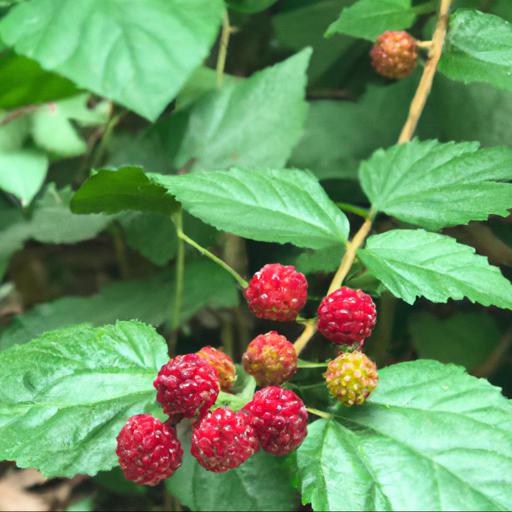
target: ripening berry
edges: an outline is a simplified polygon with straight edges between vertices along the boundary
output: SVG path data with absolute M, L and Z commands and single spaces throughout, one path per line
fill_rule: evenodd
M 366 338 L 371 334 L 376 322 L 376 308 L 371 297 L 367 294 L 360 290 L 355 290 L 344 286 L 325 297 L 321 302 L 318 309 L 318 331 L 333 343 L 350 345 L 356 342 L 361 346 Z
M 116 452 L 123 472 L 126 478 L 139 484 L 154 486 L 172 475 L 180 466 L 182 462 L 183 451 L 174 431 L 154 417 L 146 414 L 140 414 L 130 417 L 117 437 L 117 447 Z
M 193 428 L 192 435 L 191 453 L 206 470 L 214 472 L 223 472 L 236 467 L 243 463 L 260 448 L 253 428 L 250 424 L 248 416 L 242 412 L 235 412 L 228 408 L 219 407 L 208 413 L 201 419 L 196 422 Z
M 307 435 L 307 423 L 308 415 L 304 404 L 300 398 L 292 391 L 273 386 L 269 386 L 255 393 L 253 400 L 242 409 L 248 413 L 260 444 L 265 451 L 278 456 L 289 454 L 299 446 Z
M 157 400 L 162 406 L 165 413 L 175 422 L 184 417 L 191 418 L 198 414 L 203 414 L 214 404 L 219 392 L 219 380 L 215 368 L 195 354 L 177 355 L 162 367 L 154 383 L 157 393 Z
M 417 49 L 416 40 L 405 31 L 387 31 L 380 35 L 377 39 L 370 52 L 373 67 L 382 76 L 393 79 L 402 79 L 410 75 L 417 65 Z
M 251 341 L 242 357 L 243 366 L 246 372 L 252 375 L 260 386 L 274 385 L 278 385 L 288 380 L 294 375 L 297 370 L 297 354 L 292 343 L 286 337 L 279 334 L 274 330 L 265 334 L 259 335 Z
M 294 320 L 307 301 L 307 294 L 308 284 L 304 275 L 296 271 L 294 266 L 284 266 L 277 263 L 265 265 L 262 269 L 255 273 L 244 292 L 250 310 L 259 318 L 280 321 L 289 321 Z
M 226 354 L 220 350 L 217 349 L 210 346 L 204 346 L 196 354 L 202 359 L 214 367 L 217 373 L 219 380 L 221 391 L 229 392 L 233 386 L 236 380 L 236 368 L 232 359 Z
M 354 351 L 341 354 L 339 356 L 328 363 L 327 370 L 324 375 L 327 387 L 331 395 L 346 406 L 361 405 L 374 390 L 377 386 L 378 378 L 377 368 L 374 362 L 369 359 L 365 354 L 359 351 Z

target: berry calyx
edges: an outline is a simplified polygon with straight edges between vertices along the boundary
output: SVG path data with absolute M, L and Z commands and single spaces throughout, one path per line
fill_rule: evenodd
M 307 301 L 307 294 L 308 284 L 304 275 L 296 270 L 294 266 L 284 266 L 277 263 L 265 265 L 262 269 L 255 273 L 244 292 L 250 310 L 259 318 L 280 321 L 289 321 L 294 320 Z
M 203 360 L 213 366 L 217 373 L 221 390 L 226 392 L 230 391 L 236 380 L 236 368 L 232 359 L 222 351 L 210 346 L 204 346 L 196 354 Z
M 297 354 L 292 343 L 286 337 L 279 334 L 275 331 L 272 331 L 258 336 L 251 341 L 242 357 L 243 366 L 247 373 L 251 374 L 261 386 L 281 384 L 291 378 L 297 370 Z
M 214 472 L 223 472 L 236 467 L 243 463 L 259 449 L 259 444 L 248 418 L 243 412 L 235 412 L 228 408 L 219 407 L 212 412 L 207 413 L 203 418 L 194 425 L 192 435 L 191 453 L 206 470 Z
M 355 343 L 362 345 L 364 341 L 371 333 L 376 322 L 376 307 L 371 297 L 367 294 L 360 290 L 354 290 L 344 286 L 325 297 L 321 302 L 318 309 L 318 329 L 321 334 L 334 343 L 351 345 Z
M 359 351 L 343 353 L 328 363 L 327 370 L 324 374 L 327 387 L 331 395 L 346 406 L 361 405 L 374 390 L 377 386 L 378 378 L 377 368 L 374 362 L 369 359 L 365 354 Z
M 154 383 L 157 393 L 157 400 L 162 406 L 165 413 L 175 422 L 184 417 L 191 418 L 199 414 L 203 414 L 214 404 L 219 392 L 219 380 L 215 368 L 195 354 L 177 355 L 162 367 Z
M 307 435 L 307 425 L 308 413 L 302 400 L 292 391 L 273 386 L 269 386 L 255 393 L 253 400 L 246 405 L 243 410 L 248 413 L 257 436 L 262 448 L 273 455 L 282 456 L 290 453 L 298 447 Z
M 130 417 L 117 436 L 117 446 L 116 453 L 119 459 L 121 468 L 126 478 L 137 483 L 152 486 L 169 477 L 179 468 L 182 462 L 183 451 L 174 431 L 157 419 L 147 414 L 141 414 Z
M 402 79 L 410 75 L 417 65 L 417 48 L 416 41 L 411 35 L 404 31 L 387 31 L 380 35 L 377 39 L 370 52 L 373 67 L 381 75 L 387 78 L 396 79 Z

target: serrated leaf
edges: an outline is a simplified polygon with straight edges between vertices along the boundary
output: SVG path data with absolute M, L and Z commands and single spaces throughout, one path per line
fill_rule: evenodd
M 217 33 L 223 11 L 223 1 L 216 0 L 126 0 L 120 4 L 117 0 L 32 0 L 13 8 L 0 24 L 0 34 L 7 44 L 14 47 L 16 52 L 38 61 L 44 68 L 58 73 L 72 80 L 79 85 L 124 105 L 153 121 L 174 97 L 189 75 L 207 55 Z
M 166 342 L 152 327 L 133 321 L 100 328 L 77 327 L 48 333 L 27 344 L 13 347 L 0 354 L 0 460 L 15 460 L 19 467 L 35 467 L 47 476 L 73 476 L 77 474 L 92 474 L 109 469 L 117 464 L 115 437 L 130 416 L 142 412 L 156 398 L 152 382 L 159 369 L 168 360 Z
M 313 510 L 435 510 L 440 511 L 463 510 L 509 510 L 512 505 L 512 403 L 502 396 L 499 389 L 482 380 L 468 376 L 461 367 L 423 360 L 398 364 L 379 371 L 379 386 L 365 406 L 350 408 L 339 407 L 335 412 L 336 420 L 317 420 L 308 428 L 309 434 L 297 453 L 297 466 L 302 481 L 303 503 L 312 503 Z
M 424 297 L 433 302 L 445 302 L 449 299 L 460 300 L 465 297 L 486 306 L 493 305 L 512 310 L 512 284 L 503 276 L 498 268 L 490 265 L 485 257 L 475 254 L 474 248 L 460 244 L 450 237 L 421 230 L 392 230 L 382 234 L 371 236 L 367 242 L 366 248 L 358 251 L 358 255 L 368 270 L 384 284 L 389 291 L 409 304 L 414 304 L 416 297 Z
M 330 25 L 326 32 L 326 36 L 330 36 L 336 33 L 341 33 L 356 37 L 364 38 L 373 41 L 383 32 L 389 30 L 396 30 L 407 29 L 414 23 L 416 16 L 414 9 L 411 6 L 411 0 L 360 0 L 353 5 L 343 9 L 338 19 Z
M 287 470 L 282 459 L 268 454 L 261 450 L 238 467 L 223 473 L 214 473 L 206 471 L 190 453 L 190 431 L 180 432 L 184 451 L 183 463 L 179 471 L 166 481 L 167 490 L 173 495 L 177 497 L 182 504 L 194 511 L 238 511 L 242 510 L 261 511 L 284 511 L 295 510 L 296 494 L 287 476 Z
M 512 179 L 512 150 L 508 148 L 492 148 L 478 150 L 479 143 L 450 143 L 442 144 L 434 140 L 422 142 L 415 140 L 409 143 L 378 151 L 360 167 L 360 178 L 363 189 L 371 201 L 374 211 L 382 211 L 403 221 L 434 230 L 475 220 L 486 220 L 490 214 L 506 216 L 512 206 L 512 185 L 500 182 Z
M 199 100 L 191 110 L 186 133 L 176 158 L 176 165 L 180 167 L 192 162 L 191 170 L 213 170 L 224 169 L 234 166 L 247 168 L 262 167 L 283 167 L 290 154 L 293 147 L 300 137 L 307 110 L 307 105 L 304 99 L 306 80 L 306 69 L 312 52 L 307 49 L 278 64 L 257 73 L 247 80 L 225 83 L 221 90 L 210 93 Z M 273 137 L 267 137 L 271 131 Z
M 0 153 L 0 188 L 14 195 L 19 198 L 23 206 L 28 205 L 40 189 L 45 179 L 48 167 L 48 159 L 44 154 L 34 150 L 20 150 Z
M 191 214 L 221 230 L 230 232 L 240 236 L 260 241 L 284 243 L 288 242 L 298 246 L 317 249 L 336 244 L 341 244 L 347 239 L 349 227 L 347 218 L 330 200 L 315 178 L 308 172 L 297 170 L 258 170 L 244 171 L 237 168 L 230 171 L 198 172 L 180 176 L 154 176 L 168 188 Z
M 150 175 L 145 174 L 143 168 L 131 166 L 117 169 L 101 169 L 82 184 L 71 200 L 71 210 L 76 213 L 116 213 L 127 210 L 145 211 L 169 215 L 178 209 L 178 205 L 172 195 Z
M 409 319 L 409 328 L 414 346 L 421 358 L 435 359 L 442 362 L 460 364 L 471 370 L 485 363 L 492 351 L 498 343 L 500 338 L 500 332 L 492 316 L 482 311 L 457 313 L 445 319 L 439 318 L 427 312 L 416 313 Z
M 466 82 L 487 82 L 500 89 L 512 90 L 512 24 L 500 17 L 474 10 L 464 9 L 459 9 L 451 16 L 446 47 L 439 65 L 439 70 L 450 78 Z

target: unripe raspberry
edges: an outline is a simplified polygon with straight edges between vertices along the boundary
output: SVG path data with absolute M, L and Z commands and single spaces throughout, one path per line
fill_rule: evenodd
M 307 423 L 308 415 L 304 404 L 300 398 L 292 391 L 273 386 L 269 386 L 255 393 L 253 400 L 246 405 L 243 410 L 248 413 L 260 444 L 265 451 L 278 456 L 289 454 L 299 446 L 307 435 Z
M 281 384 L 291 378 L 295 373 L 297 369 L 297 354 L 292 343 L 286 337 L 279 334 L 275 331 L 272 331 L 258 336 L 251 341 L 242 357 L 242 361 L 244 369 L 255 378 L 258 384 L 262 386 Z
M 370 51 L 373 66 L 378 73 L 385 77 L 393 79 L 402 79 L 410 75 L 417 65 L 417 49 L 416 40 L 405 31 L 387 31 L 380 35 Z
M 154 417 L 146 414 L 140 414 L 131 417 L 125 424 L 117 437 L 117 453 L 122 471 L 127 479 L 137 483 L 153 486 L 172 475 L 180 466 L 182 462 L 183 451 L 174 431 Z
M 236 368 L 232 359 L 228 355 L 221 351 L 210 346 L 204 346 L 196 354 L 202 359 L 214 367 L 217 373 L 219 379 L 220 387 L 223 391 L 229 392 L 236 380 Z
M 192 436 L 191 453 L 206 470 L 214 472 L 223 472 L 236 467 L 243 463 L 260 448 L 253 428 L 250 424 L 249 418 L 242 412 L 235 412 L 228 408 L 219 407 L 206 415 L 193 426 Z
M 342 353 L 336 358 L 328 363 L 327 370 L 324 375 L 329 393 L 346 406 L 359 405 L 363 404 L 368 396 L 373 392 L 377 385 L 378 379 L 377 369 L 375 363 L 368 358 L 365 354 L 359 351 Z
M 307 294 L 308 284 L 304 275 L 296 271 L 294 266 L 284 266 L 277 263 L 265 265 L 262 269 L 255 273 L 244 292 L 249 308 L 259 318 L 280 321 L 287 321 L 294 320 L 307 301 Z
M 355 290 L 344 286 L 325 297 L 320 304 L 318 310 L 318 331 L 335 344 L 350 344 L 357 343 L 361 346 L 366 338 L 370 335 L 376 322 L 376 307 L 369 295 L 360 290 Z
M 184 417 L 191 418 L 198 414 L 202 414 L 208 410 L 210 406 L 214 404 L 219 392 L 219 381 L 216 370 L 209 364 L 195 354 L 177 355 L 162 367 L 153 385 L 157 390 L 157 400 L 162 406 L 164 411 L 173 421 L 177 421 Z

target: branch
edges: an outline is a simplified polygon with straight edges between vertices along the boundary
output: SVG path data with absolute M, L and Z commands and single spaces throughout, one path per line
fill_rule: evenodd
M 4 126 L 18 118 L 38 110 L 43 107 L 49 104 L 39 104 L 37 105 L 28 105 L 14 110 L 5 115 L 0 121 L 0 126 Z
M 224 14 L 222 29 L 219 45 L 216 68 L 217 87 L 220 88 L 223 82 L 224 72 L 227 55 L 228 48 L 229 44 L 230 35 L 233 31 L 232 26 L 231 28 L 227 9 Z
M 399 138 L 398 143 L 402 143 L 409 142 L 413 136 L 431 90 L 433 81 L 442 52 L 446 35 L 448 23 L 448 15 L 452 0 L 441 0 L 435 31 L 433 36 L 428 59 L 425 65 L 421 79 L 414 97 L 412 101 L 407 119 Z

